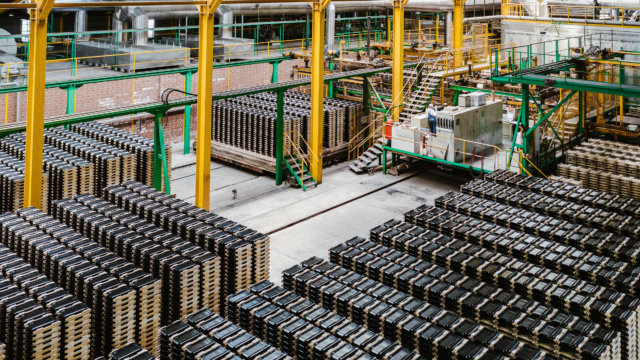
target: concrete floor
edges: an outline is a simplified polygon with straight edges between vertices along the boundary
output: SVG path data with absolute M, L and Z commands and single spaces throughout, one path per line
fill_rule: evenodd
M 328 258 L 328 249 L 356 236 L 367 237 L 370 229 L 392 218 L 401 219 L 405 212 L 425 203 L 433 204 L 434 199 L 451 190 L 459 190 L 460 185 L 470 180 L 469 172 L 439 170 L 435 164 L 421 162 L 410 172 L 397 177 L 377 173 L 372 176 L 354 174 L 343 163 L 324 169 L 323 183 L 315 189 L 306 192 L 286 186 L 276 186 L 273 175 L 257 173 L 224 163 L 211 161 L 211 211 L 271 236 L 271 281 L 280 284 L 282 271 L 313 256 Z M 195 192 L 195 155 L 182 155 L 182 145 L 175 145 L 173 155 L 172 192 L 180 198 L 193 203 Z M 235 200 L 233 190 L 237 190 Z

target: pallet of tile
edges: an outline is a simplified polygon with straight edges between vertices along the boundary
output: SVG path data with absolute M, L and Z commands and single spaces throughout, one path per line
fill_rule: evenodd
M 485 180 L 512 187 L 569 201 L 578 204 L 582 204 L 620 214 L 630 215 L 640 219 L 640 199 L 627 198 L 597 190 L 581 188 L 559 182 L 550 181 L 545 179 L 525 176 L 502 170 L 498 170 L 486 176 Z
M 127 180 L 124 177 L 122 183 L 135 180 L 151 186 L 153 185 L 153 169 L 154 147 L 154 142 L 138 135 L 120 130 L 113 127 L 95 122 L 89 123 L 72 125 L 70 129 L 75 132 L 111 145 L 123 150 L 127 151 L 135 156 L 135 174 Z M 171 178 L 172 158 L 171 147 L 166 146 L 166 154 L 169 173 L 169 182 Z M 162 185 L 162 189 L 165 189 L 165 180 L 163 174 Z
M 4 276 L 9 275 L 8 279 L 16 286 L 15 290 L 21 290 L 40 305 L 59 322 L 60 329 L 59 333 L 60 343 L 56 351 L 63 359 L 90 359 L 90 353 L 91 327 L 90 329 L 91 314 L 90 310 L 65 292 L 45 276 L 41 274 L 17 256 L 12 253 L 4 245 L 0 245 L 0 251 L 3 255 L 1 267 Z
M 138 216 L 154 225 L 172 233 L 209 252 L 220 257 L 221 290 L 221 306 L 226 296 L 248 286 L 257 279 L 268 278 L 269 248 L 269 238 L 252 230 L 181 201 L 140 183 L 133 182 L 120 186 L 115 186 L 105 190 L 106 199 L 112 203 L 127 208 L 129 212 Z M 135 193 L 145 198 L 134 198 Z M 126 199 L 133 199 L 129 204 Z
M 157 358 L 153 354 L 148 351 L 142 346 L 137 343 L 130 343 L 123 347 L 118 349 L 113 350 L 109 355 L 108 360 L 154 360 Z
M 2 195 L 0 198 L 0 208 L 3 212 L 10 211 L 14 211 L 23 207 L 24 201 L 24 164 L 16 164 L 9 155 L 0 154 L 0 179 Z M 49 200 L 49 174 L 43 171 L 42 180 L 41 204 L 45 212 L 48 208 Z
M 31 261 L 40 272 L 71 293 L 88 307 L 92 309 L 92 335 L 95 340 L 92 344 L 92 356 L 99 354 L 107 354 L 112 348 L 121 346 L 135 339 L 136 305 L 136 291 L 120 282 L 103 270 L 87 274 L 87 278 L 74 277 L 73 264 L 81 265 L 83 259 L 62 244 L 67 236 L 72 236 L 70 229 L 35 208 L 28 208 L 18 212 L 21 220 L 36 227 L 40 231 L 46 233 L 51 237 L 40 238 L 33 247 L 9 242 L 13 247 L 12 251 L 25 257 L 27 261 Z M 2 226 L 8 231 L 13 231 L 9 224 L 15 224 L 15 221 Z M 23 248 L 37 253 L 31 254 L 27 251 L 21 251 Z M 96 258 L 90 258 L 95 262 L 99 261 L 96 253 Z M 8 217 L 3 219 L 7 221 L 13 217 Z M 66 262 L 61 259 L 74 260 Z M 84 257 L 91 257 L 86 253 Z
M 599 273 L 599 268 L 608 268 L 605 257 L 594 257 L 588 252 L 569 247 L 560 254 L 554 251 L 554 247 L 540 248 L 549 241 L 525 235 L 517 231 L 502 231 L 501 227 L 492 224 L 488 225 L 484 222 L 465 215 L 460 215 L 461 219 L 466 219 L 461 225 L 465 225 L 463 230 L 452 232 L 447 231 L 448 222 L 444 222 L 442 227 L 439 220 L 451 212 L 446 210 L 429 206 L 423 206 L 404 215 L 406 221 L 420 227 L 433 230 L 462 241 L 466 241 L 502 253 L 516 256 L 522 261 L 536 261 L 532 264 L 522 263 L 526 266 L 557 271 L 559 277 L 563 273 L 588 282 L 595 282 L 593 275 Z M 625 305 L 612 307 L 603 307 L 598 303 L 589 305 L 591 315 L 587 319 L 602 321 L 604 325 L 611 327 L 622 334 L 622 350 L 623 358 L 633 358 L 637 352 L 638 338 L 637 332 L 638 326 L 636 319 L 638 308 L 636 303 L 630 302 Z M 588 287 L 578 287 L 574 289 L 579 297 L 589 294 Z M 525 251 L 519 252 L 514 249 L 520 249 L 526 240 L 531 243 Z M 499 241 L 503 239 L 523 239 L 506 241 L 503 245 L 499 246 L 491 241 Z M 570 293 L 561 295 L 562 302 L 565 296 L 573 297 Z M 536 257 L 528 256 L 530 251 L 537 253 Z M 492 267 L 491 273 L 495 273 L 498 269 Z M 586 308 L 581 314 L 588 313 Z M 588 262 L 596 260 L 596 264 Z M 603 313 L 604 308 L 607 314 Z M 607 270 L 607 274 L 612 272 Z
M 115 244 L 116 253 L 129 261 L 134 261 L 134 253 L 136 244 L 143 243 L 142 239 L 148 239 L 182 258 L 187 259 L 199 268 L 199 281 L 193 285 L 199 287 L 199 305 L 215 310 L 219 310 L 220 302 L 220 258 L 184 240 L 153 225 L 126 211 L 112 211 L 119 208 L 105 201 L 92 195 L 85 195 L 74 199 L 84 205 L 86 209 L 92 208 L 100 211 L 102 215 L 106 216 L 124 226 L 140 236 L 127 238 L 122 244 Z M 143 198 L 128 196 L 130 201 L 125 208 L 131 210 Z M 82 216 L 91 216 L 88 214 Z
M 92 193 L 94 188 L 94 167 L 93 163 L 59 149 L 43 143 L 43 149 L 44 153 L 57 159 L 68 163 L 78 168 L 78 176 L 77 193 L 79 194 Z M 20 158 L 24 159 L 26 139 L 26 133 L 19 133 L 17 134 L 13 134 L 2 140 L 0 143 L 7 148 L 12 147 L 19 150 Z

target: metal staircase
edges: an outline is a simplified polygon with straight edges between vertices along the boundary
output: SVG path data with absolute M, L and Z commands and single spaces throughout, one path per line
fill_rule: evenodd
M 410 121 L 413 116 L 425 112 L 429 103 L 433 103 L 435 105 L 442 105 L 442 101 L 439 90 L 441 85 L 442 76 L 433 74 L 445 66 L 439 62 L 443 56 L 439 56 L 434 62 L 428 64 L 421 70 L 423 79 L 418 90 L 411 93 L 409 100 L 405 105 L 399 116 L 400 121 Z
M 285 164 L 289 171 L 292 176 L 289 179 L 289 183 L 292 187 L 297 188 L 301 188 L 305 191 L 308 189 L 312 189 L 316 188 L 316 181 L 311 175 L 303 161 L 295 155 L 285 156 Z
M 383 153 L 382 144 L 379 142 L 375 142 L 373 146 L 372 146 L 366 151 L 353 163 L 349 164 L 349 168 L 357 174 L 361 174 L 367 172 L 369 167 L 374 166 L 378 164 L 382 164 L 383 158 L 382 160 Z
M 289 171 L 290 175 L 288 181 L 291 187 L 297 188 L 301 188 L 305 191 L 308 189 L 312 189 L 316 188 L 317 184 L 316 180 L 313 178 L 309 171 L 311 156 L 315 157 L 314 153 L 308 150 L 309 156 L 303 151 L 301 145 L 310 150 L 310 146 L 298 131 L 292 131 L 288 133 L 284 132 L 284 138 L 285 144 L 284 149 L 284 155 L 285 165 Z

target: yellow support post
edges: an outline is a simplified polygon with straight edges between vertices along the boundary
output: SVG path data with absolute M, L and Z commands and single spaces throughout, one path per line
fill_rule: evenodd
M 598 101 L 597 104 L 597 116 L 596 121 L 599 126 L 605 125 L 606 121 L 604 117 L 605 103 L 605 97 L 603 93 L 597 93 L 596 97 Z M 598 63 L 596 66 L 596 80 L 600 82 L 604 82 L 605 81 L 603 65 Z
M 207 0 L 207 5 L 200 5 L 199 54 L 198 85 L 197 120 L 197 138 L 196 161 L 196 190 L 195 205 L 205 210 L 209 210 L 210 204 L 210 164 L 211 160 L 212 84 L 213 58 L 214 30 L 214 15 L 217 8 L 222 0 Z
M 44 109 L 46 66 L 47 32 L 47 19 L 55 0 L 31 0 L 36 3 L 36 8 L 30 11 L 30 41 L 29 52 L 27 117 L 26 136 L 25 176 L 24 187 L 24 207 L 34 206 L 41 209 L 42 187 L 42 171 L 44 132 Z
M 309 158 L 311 175 L 315 180 L 318 185 L 322 182 L 322 159 L 323 127 L 323 97 L 324 75 L 324 48 L 325 26 L 325 9 L 329 2 L 328 0 L 324 0 L 320 2 L 311 3 L 312 7 L 312 42 L 311 47 L 312 51 L 311 70 L 311 130 L 310 147 L 311 153 Z
M 459 50 L 463 48 L 464 27 L 463 23 L 464 13 L 464 4 L 466 0 L 454 0 L 453 25 L 453 29 L 454 37 L 452 41 L 453 45 L 454 53 L 454 71 L 463 65 L 463 52 Z
M 404 33 L 404 6 L 408 0 L 393 0 L 393 39 L 392 74 L 392 95 L 393 117 L 394 122 L 398 122 L 401 111 L 401 105 L 403 102 L 403 69 Z
M 623 114 L 624 110 L 624 96 L 620 96 L 619 106 L 620 108 L 620 112 L 619 125 L 622 125 L 623 120 L 624 116 Z

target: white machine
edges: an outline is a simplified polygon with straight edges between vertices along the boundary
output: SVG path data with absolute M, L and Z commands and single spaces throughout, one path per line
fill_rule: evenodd
M 437 132 L 438 138 L 448 139 L 448 150 L 446 160 L 450 161 L 461 162 L 464 157 L 469 157 L 476 143 L 485 144 L 482 148 L 483 151 L 488 148 L 486 145 L 500 145 L 502 142 L 502 101 L 486 101 L 486 95 L 484 98 L 485 105 L 478 106 L 458 107 L 447 107 L 437 113 Z M 482 96 L 475 99 L 469 95 L 470 101 L 483 102 Z M 465 145 L 465 140 L 468 140 Z
M 417 130 L 420 129 L 412 127 L 394 126 L 392 128 L 392 147 L 396 149 L 408 152 L 415 153 L 420 153 L 420 150 L 423 132 Z
M 411 118 L 411 125 L 412 127 L 421 128 L 429 128 L 428 119 L 428 115 L 425 113 L 421 113 L 423 114 L 416 115 L 412 117 Z

